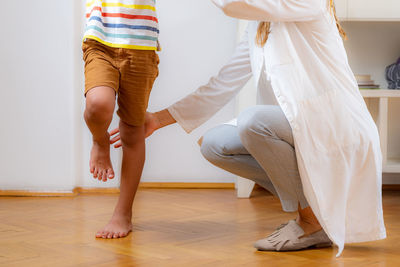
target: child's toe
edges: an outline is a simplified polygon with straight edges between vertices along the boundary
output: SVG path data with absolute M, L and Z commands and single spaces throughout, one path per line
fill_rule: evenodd
M 102 170 L 100 169 L 98 169 L 97 178 L 100 182 L 102 179 Z
M 98 231 L 95 236 L 97 237 L 95 238 L 101 238 L 102 236 L 102 231 Z
M 103 182 L 106 182 L 107 180 L 107 170 L 103 170 L 102 173 L 102 178 Z
M 114 235 L 115 234 L 111 232 L 109 233 L 108 233 L 107 237 L 108 239 L 112 239 Z
M 103 231 L 102 234 L 102 238 L 107 238 L 109 233 L 108 231 Z
M 107 178 L 109 179 L 113 179 L 115 176 L 114 171 L 112 169 L 108 169 L 107 172 Z

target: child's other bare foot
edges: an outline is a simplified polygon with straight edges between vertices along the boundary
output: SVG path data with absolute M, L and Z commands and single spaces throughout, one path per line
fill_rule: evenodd
M 106 239 L 121 238 L 125 237 L 132 231 L 132 227 L 131 216 L 126 216 L 114 214 L 109 223 L 101 230 L 96 233 L 96 238 L 102 238 Z
M 91 151 L 90 166 L 90 171 L 95 179 L 101 180 L 105 182 L 109 179 L 113 179 L 115 175 L 113 169 L 112 164 L 110 158 L 110 150 L 109 137 L 108 132 L 101 141 L 93 140 L 93 146 Z

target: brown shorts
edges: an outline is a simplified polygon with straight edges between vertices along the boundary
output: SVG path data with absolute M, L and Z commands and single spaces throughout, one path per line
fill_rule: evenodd
M 113 88 L 118 96 L 118 109 L 117 113 L 122 121 L 130 125 L 137 126 L 143 125 L 150 95 L 154 82 L 158 75 L 158 69 L 159 59 L 156 51 L 139 50 L 119 48 L 113 48 L 91 39 L 86 39 L 82 47 L 85 64 L 85 94 L 93 88 L 101 86 L 107 86 Z

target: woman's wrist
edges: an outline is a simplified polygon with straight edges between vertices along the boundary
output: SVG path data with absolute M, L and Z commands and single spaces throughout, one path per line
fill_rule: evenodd
M 176 121 L 173 117 L 168 110 L 169 109 L 165 109 L 158 112 L 155 112 L 154 114 L 158 122 L 158 129 L 176 123 Z

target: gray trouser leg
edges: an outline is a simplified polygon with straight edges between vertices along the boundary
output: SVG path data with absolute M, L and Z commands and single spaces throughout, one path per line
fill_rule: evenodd
M 292 131 L 290 126 L 283 112 L 279 106 L 256 106 L 248 109 L 241 114 L 238 119 L 238 123 L 239 135 L 244 146 L 257 161 L 267 174 L 275 188 L 281 201 L 282 206 L 285 211 L 296 211 L 299 203 L 302 209 L 309 206 L 304 195 L 301 180 L 298 169 L 294 146 Z
M 264 170 L 242 145 L 238 132 L 238 128 L 236 126 L 228 125 L 220 125 L 210 130 L 204 135 L 201 150 L 204 157 L 210 162 L 216 166 L 234 174 L 251 180 L 255 182 L 277 196 L 277 194 L 270 180 Z

